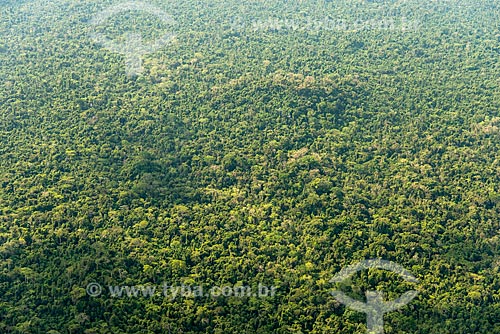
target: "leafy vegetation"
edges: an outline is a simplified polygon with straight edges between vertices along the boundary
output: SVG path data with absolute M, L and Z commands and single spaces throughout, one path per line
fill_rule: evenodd
M 427 1 L 211 1 L 151 2 L 175 18 L 175 40 L 161 50 L 145 56 L 142 76 L 126 77 L 123 57 L 95 44 L 89 36 L 89 20 L 112 2 L 6 0 L 0 6 L 0 333 L 366 333 L 366 316 L 342 306 L 329 294 L 335 286 L 328 282 L 342 267 L 366 258 L 378 257 L 400 263 L 419 279 L 419 296 L 406 307 L 385 316 L 385 333 L 500 333 L 500 177 L 499 2 L 491 0 Z M 264 284 L 277 287 L 276 296 L 267 298 L 132 298 L 90 297 L 84 290 L 91 281 L 106 285 L 183 284 L 211 286 Z M 360 299 L 366 289 L 383 288 L 391 298 L 407 290 L 402 280 L 377 269 L 357 274 L 344 290 Z M 99 30 L 119 39 L 121 30 L 138 30 L 146 41 L 157 37 L 163 22 L 144 12 L 138 20 L 124 13 Z M 394 20 L 392 29 L 373 28 L 377 20 Z M 344 25 L 317 28 L 324 18 Z M 402 29 L 402 18 L 413 23 L 412 29 Z

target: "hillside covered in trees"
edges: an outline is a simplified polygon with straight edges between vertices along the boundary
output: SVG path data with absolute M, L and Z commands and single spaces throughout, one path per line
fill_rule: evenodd
M 382 289 L 391 300 L 412 288 L 420 294 L 405 307 L 385 315 L 384 331 L 389 334 L 500 334 L 500 4 L 497 0 L 409 1 L 386 0 L 148 1 L 172 19 L 167 21 L 151 12 L 121 11 L 94 27 L 92 18 L 119 2 L 80 0 L 0 0 L 0 334 L 319 333 L 366 333 L 366 315 L 342 305 L 330 293 L 336 288 L 361 301 L 366 290 Z M 164 283 L 181 286 L 275 286 L 274 296 L 216 297 L 111 296 L 107 286 L 158 286 Z M 126 56 L 99 44 L 91 36 L 96 31 L 119 43 L 131 31 L 150 43 L 167 31 L 173 36 L 163 47 L 142 56 L 142 73 L 129 76 Z M 384 270 L 363 270 L 339 286 L 329 281 L 345 266 L 375 257 L 401 264 L 420 281 L 411 284 Z M 89 295 L 88 285 L 98 282 L 104 289 L 100 296 Z

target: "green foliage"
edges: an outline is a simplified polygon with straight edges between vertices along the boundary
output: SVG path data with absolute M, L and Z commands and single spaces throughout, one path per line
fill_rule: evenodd
M 500 101 L 498 57 L 500 50 L 497 1 L 261 1 L 155 2 L 176 20 L 174 43 L 144 58 L 143 76 L 126 77 L 123 57 L 97 45 L 88 36 L 90 18 L 112 3 L 6 0 L 0 6 L 0 326 L 0 333 L 98 334 L 123 333 L 365 333 L 366 315 L 342 307 L 328 294 L 335 286 L 328 281 L 343 267 L 366 258 L 380 257 L 400 263 L 418 277 L 420 295 L 408 306 L 385 316 L 385 333 L 500 333 L 500 261 L 499 257 L 500 201 Z M 84 288 L 92 282 L 109 285 L 188 284 L 206 286 L 264 285 L 277 287 L 276 296 L 267 298 L 111 298 L 105 289 L 101 297 L 89 297 Z M 380 270 L 363 271 L 340 287 L 351 296 L 363 300 L 365 290 L 383 289 L 391 299 L 414 286 Z M 156 37 L 163 24 L 144 12 L 139 21 L 118 16 L 102 29 L 115 37 L 135 28 L 145 36 Z M 327 17 L 357 29 L 257 29 L 257 24 L 279 17 L 299 25 Z M 417 30 L 363 29 L 351 23 L 404 17 L 420 23 Z

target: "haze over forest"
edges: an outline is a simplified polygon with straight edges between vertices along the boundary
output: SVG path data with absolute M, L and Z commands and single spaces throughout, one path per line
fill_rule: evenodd
M 411 290 L 419 293 L 397 310 L 385 314 L 375 334 L 494 334 L 500 332 L 500 2 L 496 0 L 356 0 L 178 1 L 156 0 L 138 1 L 0 0 L 0 334 L 324 333 L 360 334 L 370 332 L 370 316 L 345 305 L 331 292 L 336 291 L 368 305 L 376 299 L 366 291 L 384 291 L 386 303 Z M 405 268 L 415 279 L 381 268 L 361 269 L 340 283 L 333 279 L 342 269 L 368 259 L 380 259 Z M 241 287 L 252 293 L 236 295 Z

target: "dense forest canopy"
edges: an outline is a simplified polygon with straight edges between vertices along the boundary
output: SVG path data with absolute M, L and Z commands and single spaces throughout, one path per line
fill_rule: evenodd
M 149 12 L 125 10 L 94 26 L 91 19 L 120 1 L 0 0 L 0 315 L 0 333 L 67 334 L 148 333 L 366 333 L 366 314 L 350 309 L 333 298 L 331 290 L 340 289 L 353 298 L 364 300 L 366 290 L 383 290 L 390 300 L 413 288 L 420 293 L 407 306 L 385 315 L 384 333 L 500 333 L 500 67 L 500 2 L 495 0 L 399 1 L 393 0 L 147 1 L 171 18 L 171 22 Z M 106 286 L 162 285 L 164 281 L 174 285 L 276 287 L 274 297 L 111 297 Z M 164 46 L 143 56 L 140 75 L 127 74 L 126 55 L 110 50 L 91 37 L 96 32 L 120 44 L 133 32 L 147 45 L 168 32 L 173 36 Z M 377 257 L 402 265 L 419 280 L 414 284 L 381 269 L 362 270 L 340 285 L 329 280 L 348 264 Z M 105 287 L 102 296 L 91 296 L 85 289 L 94 281 Z

